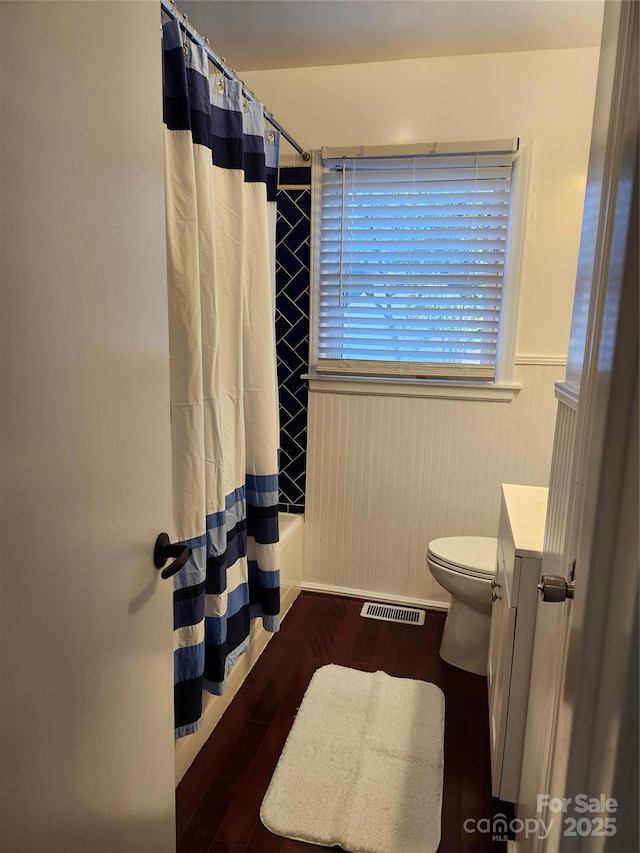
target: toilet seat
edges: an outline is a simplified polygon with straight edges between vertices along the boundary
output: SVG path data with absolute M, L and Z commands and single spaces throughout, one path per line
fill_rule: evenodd
M 441 567 L 472 577 L 487 579 L 494 576 L 496 569 L 497 539 L 489 537 L 478 537 L 462 536 L 460 537 L 447 537 L 434 540 L 429 543 L 428 558 Z

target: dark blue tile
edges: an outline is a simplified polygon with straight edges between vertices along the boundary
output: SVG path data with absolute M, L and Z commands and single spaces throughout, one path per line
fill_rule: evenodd
M 299 500 L 299 496 L 301 491 L 300 487 L 297 482 L 299 478 L 303 477 L 305 473 L 305 456 L 301 455 L 291 460 L 290 464 L 287 467 L 285 474 L 289 482 L 288 493 L 291 497 L 292 500 Z
M 307 414 L 305 410 L 300 410 L 292 416 L 287 424 L 287 432 L 294 437 L 296 437 L 298 441 L 302 443 L 301 436 L 305 437 L 304 444 L 306 445 Z
M 310 231 L 309 230 L 309 219 L 305 217 L 297 220 L 292 226 L 289 232 L 285 237 L 285 241 L 288 247 L 294 251 L 302 259 L 300 252 L 304 246 L 308 248 Z
M 282 317 L 280 325 L 284 332 L 277 338 L 278 342 L 289 348 L 294 349 L 305 336 L 307 322 L 305 318 L 301 319 L 298 311 L 296 316 L 290 305 L 288 313 L 280 312 Z
M 281 167 L 279 170 L 279 184 L 304 185 L 310 185 L 311 177 L 311 168 L 309 167 L 298 166 L 294 167 L 290 166 L 291 167 Z
M 276 263 L 276 325 L 278 378 L 280 387 L 281 451 L 280 458 L 280 479 L 281 503 L 287 510 L 304 511 L 304 493 L 306 474 L 306 432 L 308 389 L 300 374 L 306 372 L 308 365 L 309 313 L 310 212 L 311 194 L 309 189 L 278 191 L 277 203 L 278 209 Z M 281 170 L 281 181 L 289 182 L 294 176 L 284 178 Z

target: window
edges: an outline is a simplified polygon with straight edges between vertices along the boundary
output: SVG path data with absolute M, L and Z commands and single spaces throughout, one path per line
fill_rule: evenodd
M 383 157 L 380 153 L 322 151 L 321 176 L 315 175 L 316 203 L 314 236 L 315 252 L 315 369 L 318 374 L 495 381 L 504 310 L 503 287 L 510 231 L 512 169 L 516 148 L 510 139 L 501 150 L 491 142 L 460 153 L 447 152 L 398 154 L 399 146 Z

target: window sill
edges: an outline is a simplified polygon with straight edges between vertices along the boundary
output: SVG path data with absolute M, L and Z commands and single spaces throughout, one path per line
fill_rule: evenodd
M 421 380 L 401 378 L 392 378 L 388 379 L 375 377 L 322 375 L 310 373 L 300 377 L 309 382 L 309 391 L 323 393 L 335 393 L 355 395 L 412 397 L 417 398 L 443 398 L 472 401 L 511 402 L 521 389 L 521 385 L 515 384 L 441 380 Z

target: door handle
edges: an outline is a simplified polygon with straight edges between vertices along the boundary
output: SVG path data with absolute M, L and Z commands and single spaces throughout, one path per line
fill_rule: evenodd
M 192 547 L 179 544 L 171 544 L 168 534 L 163 532 L 158 536 L 154 547 L 153 558 L 155 568 L 161 569 L 170 558 L 175 557 L 175 561 L 161 571 L 161 576 L 164 580 L 170 578 L 183 568 L 192 554 Z
M 573 599 L 575 588 L 575 582 L 567 581 L 564 577 L 549 575 L 542 575 L 541 581 L 537 586 L 541 593 L 542 600 L 546 602 L 562 602 L 568 598 Z

